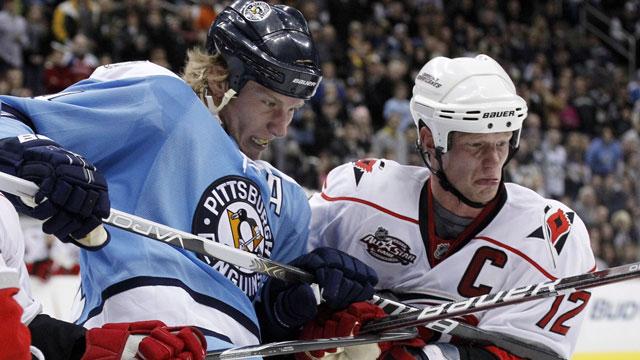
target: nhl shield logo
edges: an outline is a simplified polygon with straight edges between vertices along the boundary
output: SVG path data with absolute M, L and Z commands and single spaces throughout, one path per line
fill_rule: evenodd
M 250 21 L 254 22 L 263 20 L 270 14 L 271 10 L 270 6 L 266 2 L 260 1 L 255 1 L 257 2 L 252 2 L 248 4 L 243 8 L 242 13 L 245 18 Z
M 262 257 L 269 258 L 273 247 L 273 240 L 266 209 L 258 186 L 247 178 L 236 176 L 227 176 L 217 180 L 207 188 L 201 197 L 193 219 L 192 229 L 194 234 L 207 238 L 222 244 L 253 253 Z M 217 270 L 234 283 L 251 298 L 256 294 L 259 283 L 260 274 L 247 270 L 207 256 L 199 255 L 199 258 Z
M 417 256 L 411 253 L 411 248 L 406 243 L 395 237 L 389 235 L 387 230 L 379 226 L 375 233 L 367 235 L 359 240 L 366 245 L 367 252 L 374 257 L 379 260 L 391 263 L 399 263 L 403 265 L 407 265 L 414 262 Z

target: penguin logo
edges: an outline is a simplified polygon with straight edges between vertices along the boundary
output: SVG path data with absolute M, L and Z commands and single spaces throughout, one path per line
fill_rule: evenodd
M 261 233 L 257 221 L 252 218 L 248 217 L 246 209 L 242 208 L 235 212 L 228 210 L 227 211 L 233 241 L 235 247 L 242 250 L 252 252 L 257 249 L 264 239 L 264 237 Z
M 246 5 L 242 12 L 243 16 L 250 21 L 261 21 L 265 19 L 271 12 L 271 8 L 268 3 L 261 1 L 255 1 L 257 2 L 252 2 Z
M 260 187 L 250 179 L 238 176 L 224 176 L 207 187 L 200 199 L 193 218 L 192 232 L 197 235 L 237 249 L 253 253 L 264 258 L 270 258 L 273 245 L 273 238 L 269 221 L 269 209 L 264 202 Z M 208 256 L 198 255 L 200 259 L 221 273 L 241 289 L 252 299 L 255 295 L 259 286 L 260 274 L 238 267 Z

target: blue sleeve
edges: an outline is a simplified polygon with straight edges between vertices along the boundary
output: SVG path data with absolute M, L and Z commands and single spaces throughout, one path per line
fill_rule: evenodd
M 4 111 L 0 113 L 0 139 L 3 138 L 16 136 L 29 133 L 33 133 L 32 129 L 24 123 L 20 121 L 12 115 L 4 112 Z M 0 100 L 0 107 L 2 103 Z

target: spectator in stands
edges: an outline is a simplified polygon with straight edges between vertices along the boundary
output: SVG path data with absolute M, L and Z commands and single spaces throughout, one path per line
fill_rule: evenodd
M 5 0 L 2 5 L 2 9 L 0 13 L 0 74 L 11 68 L 23 69 L 23 57 L 22 55 L 23 49 L 28 44 L 27 29 L 27 24 L 25 19 L 18 12 L 20 2 L 13 0 Z
M 98 31 L 100 15 L 100 6 L 94 0 L 67 0 L 58 4 L 53 12 L 52 27 L 52 31 L 55 38 L 58 42 L 65 43 L 71 41 L 76 34 L 82 33 L 90 37 L 95 37 Z
M 587 149 L 585 156 L 585 160 L 590 167 L 593 174 L 602 175 L 606 175 L 617 171 L 622 160 L 622 151 L 620 142 L 614 137 L 613 130 L 608 126 L 604 126 L 601 131 L 601 136 L 593 139 Z
M 551 129 L 547 131 L 545 139 L 542 144 L 541 148 L 542 164 L 542 173 L 544 180 L 546 195 L 555 199 L 559 199 L 565 195 L 565 185 L 567 153 L 562 141 L 562 135 L 558 129 Z

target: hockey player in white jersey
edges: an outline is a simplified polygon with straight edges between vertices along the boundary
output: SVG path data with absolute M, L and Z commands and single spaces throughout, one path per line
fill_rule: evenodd
M 272 139 L 284 136 L 295 110 L 314 94 L 321 77 L 317 52 L 302 13 L 288 6 L 237 0 L 218 15 L 209 32 L 206 52 L 192 53 L 187 66 L 187 83 L 168 70 L 147 62 L 122 63 L 100 67 L 87 79 L 71 86 L 61 93 L 37 99 L 0 96 L 0 170 L 33 181 L 41 187 L 33 211 L 14 197 L 11 201 L 24 212 L 45 220 L 43 230 L 63 240 L 85 247 L 81 253 L 81 283 L 77 323 L 91 329 L 107 323 L 162 319 L 167 325 L 194 325 L 206 335 L 209 349 L 213 350 L 291 336 L 317 312 L 314 292 L 308 284 L 288 284 L 265 278 L 260 274 L 107 226 L 110 243 L 87 243 L 85 236 L 109 214 L 109 206 L 284 263 L 292 262 L 316 275 L 329 274 L 318 278 L 325 302 L 338 309 L 353 301 L 366 299 L 372 296 L 375 273 L 352 257 L 332 249 L 319 249 L 307 255 L 307 236 L 310 211 L 305 193 L 296 182 L 259 158 Z
M 404 302 L 420 307 L 477 296 L 521 286 L 594 271 L 595 263 L 585 225 L 575 212 L 560 202 L 545 198 L 522 186 L 503 182 L 503 168 L 518 148 L 521 130 L 527 114 L 526 102 L 516 94 L 514 84 L 500 65 L 487 55 L 480 55 L 473 58 L 455 58 L 437 57 L 426 63 L 417 76 L 410 105 L 419 136 L 418 147 L 428 168 L 406 166 L 384 159 L 370 159 L 342 165 L 329 174 L 321 192 L 311 197 L 312 218 L 310 229 L 310 246 L 335 246 L 374 267 L 380 278 L 376 290 L 390 292 Z M 573 351 L 590 293 L 581 291 L 553 299 L 531 302 L 480 312 L 465 319 L 481 328 L 514 336 L 549 347 L 562 357 L 569 358 Z M 507 351 L 493 346 L 474 346 L 449 342 L 443 337 L 419 350 L 409 349 L 416 358 L 457 360 L 474 359 L 514 359 Z M 322 322 L 316 322 L 307 327 L 323 327 Z

